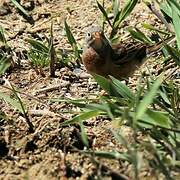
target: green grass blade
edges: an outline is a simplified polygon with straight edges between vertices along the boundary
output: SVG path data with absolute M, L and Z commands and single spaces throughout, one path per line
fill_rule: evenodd
M 114 117 L 111 111 L 111 107 L 109 103 L 105 103 L 101 104 L 90 104 L 85 107 L 92 110 L 98 110 L 104 112 L 112 119 L 114 119 Z
M 172 10 L 172 14 L 174 10 L 175 11 L 180 15 L 180 5 L 178 1 L 179 0 L 168 0 L 167 3 L 171 6 Z M 173 7 L 173 8 L 172 9 L 172 7 Z
M 121 153 L 117 151 L 108 152 L 104 151 L 94 151 L 96 152 L 92 151 L 83 151 L 83 153 L 94 155 L 98 157 L 109 159 L 123 160 L 128 161 L 129 161 L 129 157 L 128 157 L 127 153 Z
M 160 5 L 161 11 L 162 11 L 170 17 L 172 18 L 172 10 L 168 3 L 164 1 L 160 3 Z
M 5 100 L 3 101 L 5 101 L 15 108 L 16 109 L 23 114 L 24 114 L 24 110 L 21 105 L 19 101 L 14 99 L 10 98 L 10 96 L 5 94 L 6 93 L 0 92 L 0 98 L 3 99 Z
M 120 11 L 119 12 L 120 1 L 118 0 L 113 0 L 113 13 L 115 18 L 117 15 Z
M 115 25 L 118 21 L 120 17 L 121 11 L 119 11 L 116 15 L 114 19 L 113 24 L 112 26 L 115 27 Z M 116 29 L 118 27 L 116 24 Z
M 4 74 L 7 69 L 11 66 L 11 62 L 10 62 L 9 58 L 8 58 L 4 56 L 4 58 L 3 56 L 0 60 L 0 75 Z
M 130 27 L 129 26 L 128 30 L 133 38 L 137 39 L 138 40 L 148 44 L 152 44 L 152 40 L 151 42 L 150 38 L 147 37 L 143 32 L 138 29 L 137 28 L 135 32 L 134 28 Z
M 111 76 L 110 77 L 111 79 L 115 89 L 121 96 L 131 101 L 133 101 L 135 97 L 133 92 L 124 84 L 119 80 Z
M 61 98 L 54 98 L 49 101 L 54 102 L 60 102 L 65 103 L 72 104 L 80 108 L 85 108 L 87 106 L 87 102 L 92 101 L 92 99 L 67 99 L 66 97 L 66 99 L 59 97 Z
M 29 17 L 29 15 L 27 11 L 15 0 L 11 0 L 11 1 L 22 13 L 28 17 Z
M 136 119 L 141 119 L 141 118 L 148 108 L 151 103 L 153 102 L 153 98 L 154 98 L 157 92 L 159 87 L 161 84 L 163 80 L 163 76 L 161 75 L 154 83 L 150 89 L 144 97 L 140 103 L 137 108 L 136 117 Z
M 173 4 L 171 5 L 172 9 L 172 15 L 173 23 L 176 35 L 176 38 L 179 51 L 180 49 L 180 9 L 178 14 L 176 10 L 176 9 Z
M 93 74 L 93 76 L 97 83 L 110 95 L 114 96 L 118 95 L 117 92 L 113 87 L 111 82 L 107 79 L 97 74 Z
M 4 30 L 2 26 L 0 24 L 0 41 L 5 44 L 7 43 L 4 33 Z
M 44 52 L 48 54 L 49 52 L 49 48 L 42 43 L 42 42 L 32 39 L 26 39 L 27 42 L 31 44 L 32 47 L 40 52 Z
M 93 76 L 98 84 L 110 95 L 113 96 L 118 97 L 120 96 L 125 98 L 131 101 L 134 99 L 134 94 L 132 92 L 126 85 L 122 83 L 117 79 L 111 76 L 110 75 L 111 80 L 105 78 L 99 75 L 95 74 L 93 74 Z
M 66 21 L 64 21 L 64 25 L 66 33 L 66 35 L 71 46 L 73 50 L 74 54 L 77 59 L 80 59 L 80 56 L 81 52 L 78 47 L 78 45 L 71 31 L 69 26 Z
M 180 51 L 179 51 L 176 49 L 168 45 L 165 46 L 165 47 L 168 52 L 172 57 L 176 63 L 176 64 L 180 66 Z
M 119 143 L 123 145 L 128 151 L 130 151 L 130 147 L 126 139 L 119 133 L 113 130 L 111 130 L 112 133 L 115 138 L 118 142 Z
M 97 110 L 93 110 L 91 111 L 83 112 L 79 115 L 75 116 L 75 117 L 60 124 L 61 126 L 68 125 L 81 122 L 82 121 L 95 117 L 101 114 L 101 111 Z
M 143 23 L 143 27 L 150 30 L 160 33 L 165 35 L 169 35 L 169 33 L 158 29 L 153 26 L 152 25 L 147 23 Z
M 156 111 L 148 109 L 144 115 L 142 115 L 140 123 L 140 124 L 144 125 L 142 126 L 146 128 L 148 127 L 152 127 L 152 125 L 156 126 L 157 125 L 161 127 L 170 128 L 171 124 L 171 122 L 167 112 L 160 111 Z
M 83 124 L 82 121 L 78 124 L 80 124 L 81 132 L 81 138 L 83 142 L 83 143 L 88 149 L 89 146 L 88 137 Z
M 69 26 L 66 21 L 65 19 L 64 23 L 66 34 L 67 37 L 69 42 L 73 48 L 74 44 L 77 44 L 75 39 L 71 31 Z
M 108 17 L 108 15 L 103 6 L 97 1 L 96 0 L 98 7 L 107 21 L 108 22 L 111 27 L 112 25 Z
M 164 102 L 170 105 L 170 101 L 168 97 L 167 93 L 163 92 L 164 91 L 159 91 L 159 94 L 161 98 L 162 98 Z
M 119 26 L 120 23 L 124 20 L 125 20 L 126 17 L 131 13 L 138 1 L 139 0 L 128 0 L 127 2 L 121 11 L 118 21 L 115 22 L 114 25 L 115 28 Z

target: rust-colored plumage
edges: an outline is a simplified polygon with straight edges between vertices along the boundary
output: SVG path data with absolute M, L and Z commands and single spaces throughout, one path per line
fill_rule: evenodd
M 152 53 L 152 51 L 156 51 L 161 48 L 163 43 L 159 44 L 156 44 L 156 47 L 152 46 L 147 46 L 143 44 L 137 43 L 118 44 L 113 46 L 112 47 L 110 43 L 107 39 L 104 34 L 99 27 L 93 27 L 88 30 L 86 37 L 86 45 L 83 52 L 82 60 L 85 66 L 85 67 L 89 73 L 95 73 L 103 76 L 106 77 L 109 75 L 113 76 L 118 79 L 123 79 L 133 75 L 134 71 L 141 66 L 146 58 L 147 54 Z

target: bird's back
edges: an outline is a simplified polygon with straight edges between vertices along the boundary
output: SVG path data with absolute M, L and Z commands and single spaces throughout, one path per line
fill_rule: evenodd
M 143 63 L 145 58 L 146 58 L 146 46 L 138 43 L 138 44 L 131 46 L 133 45 L 127 44 L 119 44 L 112 46 L 114 53 L 111 60 L 110 59 L 111 65 L 109 65 L 109 74 L 119 79 L 127 78 L 128 77 L 132 75 L 136 69 L 140 67 Z

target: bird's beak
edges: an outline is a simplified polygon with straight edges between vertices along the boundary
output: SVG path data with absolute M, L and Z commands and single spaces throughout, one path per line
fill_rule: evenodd
M 95 32 L 94 35 L 95 39 L 96 39 L 100 40 L 101 38 L 101 33 L 99 32 Z

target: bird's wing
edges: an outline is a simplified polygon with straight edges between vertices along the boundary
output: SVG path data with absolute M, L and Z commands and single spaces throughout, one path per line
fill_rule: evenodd
M 146 56 L 146 45 L 143 45 L 139 43 L 128 43 L 126 44 L 120 44 L 114 45 L 112 46 L 114 53 L 113 57 L 112 59 L 114 64 L 119 65 L 121 65 L 127 63 L 134 60 L 136 65 L 136 62 L 141 63 L 142 61 Z

